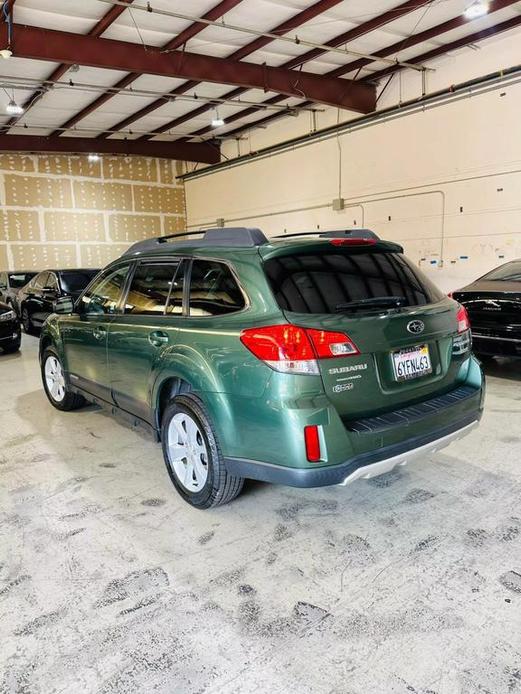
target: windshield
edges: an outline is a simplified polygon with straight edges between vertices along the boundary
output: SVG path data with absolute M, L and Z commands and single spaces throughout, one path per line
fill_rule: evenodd
M 424 274 L 401 254 L 397 253 L 363 251 L 355 253 L 335 250 L 311 254 L 300 253 L 272 258 L 265 262 L 266 272 L 278 303 L 282 309 L 294 312 L 316 314 L 330 314 L 345 310 L 371 311 L 400 306 L 421 306 L 441 300 L 445 296 Z
M 72 293 L 81 292 L 99 272 L 98 270 L 84 270 L 80 271 L 66 271 L 60 273 L 60 279 L 63 291 L 67 293 Z
M 521 281 L 521 260 L 510 262 L 495 269 L 481 278 L 482 280 L 495 281 Z
M 26 273 L 15 273 L 9 274 L 9 285 L 13 288 L 17 289 L 22 287 L 30 281 L 38 273 L 34 272 L 30 272 Z

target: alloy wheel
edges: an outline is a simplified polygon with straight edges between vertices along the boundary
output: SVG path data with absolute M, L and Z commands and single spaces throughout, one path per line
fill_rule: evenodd
M 56 357 L 51 355 L 46 360 L 44 370 L 46 385 L 49 393 L 53 400 L 58 403 L 62 402 L 65 396 L 65 381 L 62 367 L 59 361 Z
M 168 461 L 181 485 L 191 492 L 200 491 L 206 483 L 208 476 L 208 453 L 204 438 L 196 422 L 187 413 L 177 413 L 172 419 L 169 424 L 167 437 Z

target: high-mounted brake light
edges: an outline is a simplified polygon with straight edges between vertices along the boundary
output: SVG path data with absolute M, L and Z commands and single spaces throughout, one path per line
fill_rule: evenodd
M 259 359 L 263 361 L 274 370 L 285 373 L 319 375 L 318 359 L 335 358 L 356 355 L 359 351 L 353 341 L 344 333 L 311 329 L 307 329 L 289 324 L 268 326 L 243 330 L 240 337 L 242 343 Z
M 464 306 L 460 305 L 458 310 L 457 317 L 458 333 L 462 333 L 465 332 L 471 328 L 470 322 L 466 308 Z
M 374 245 L 377 243 L 377 239 L 369 238 L 353 237 L 348 238 L 334 238 L 330 240 L 330 243 L 335 246 L 355 246 Z

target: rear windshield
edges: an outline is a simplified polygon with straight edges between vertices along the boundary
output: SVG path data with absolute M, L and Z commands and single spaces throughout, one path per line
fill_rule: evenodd
M 495 281 L 495 280 L 502 281 L 521 281 L 521 261 L 514 261 L 497 268 L 480 279 Z
M 318 314 L 337 313 L 342 306 L 354 302 L 392 297 L 400 298 L 400 306 L 421 306 L 441 300 L 445 296 L 429 279 L 401 254 L 394 253 L 370 252 L 345 253 L 328 250 L 319 254 L 296 254 L 269 259 L 265 264 L 266 272 L 277 301 L 281 308 L 292 312 Z
M 37 273 L 14 273 L 9 275 L 9 283 L 12 288 L 21 288 L 31 280 Z
M 97 274 L 99 270 L 85 270 L 83 271 L 68 271 L 60 273 L 60 279 L 63 291 L 69 293 L 71 293 L 83 291 L 90 282 Z

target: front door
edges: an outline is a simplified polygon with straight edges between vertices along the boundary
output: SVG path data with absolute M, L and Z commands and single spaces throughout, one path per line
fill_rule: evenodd
M 163 354 L 174 345 L 183 308 L 183 262 L 177 259 L 155 261 L 144 260 L 137 265 L 125 299 L 123 312 L 113 318 L 109 327 L 108 346 L 108 357 L 113 399 L 120 408 L 153 425 L 151 396 L 154 374 L 160 367 Z
M 130 266 L 128 262 L 115 268 L 109 268 L 100 277 L 78 300 L 74 314 L 63 318 L 60 323 L 63 338 L 65 365 L 72 385 L 76 385 L 91 394 L 107 402 L 111 402 L 110 378 L 108 373 L 107 352 L 107 343 L 108 329 L 118 312 Z

